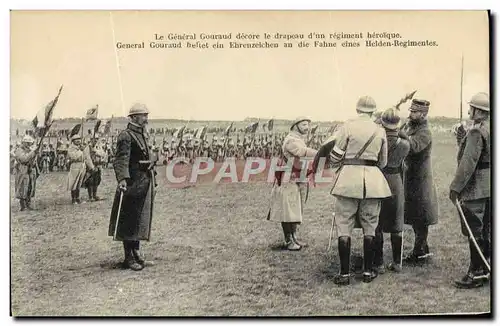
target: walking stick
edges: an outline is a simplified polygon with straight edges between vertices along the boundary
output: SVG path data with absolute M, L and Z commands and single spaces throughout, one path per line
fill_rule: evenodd
M 401 241 L 401 248 L 400 267 L 403 268 L 403 260 L 404 238 L 404 224 L 403 227 Z
M 462 220 L 465 225 L 469 235 L 469 239 L 471 239 L 483 262 L 487 268 L 489 272 L 491 272 L 491 268 L 478 245 L 476 240 L 472 233 L 472 232 L 467 222 L 463 211 L 457 198 L 454 203 L 458 210 L 460 216 Z
M 124 194 L 122 190 L 120 190 L 120 197 L 118 209 L 117 216 L 115 224 L 115 228 L 114 233 L 113 240 L 116 240 L 118 226 L 121 209 L 122 202 L 123 200 L 123 196 Z
M 331 246 L 332 242 L 333 232 L 334 228 L 335 220 L 336 215 L 334 211 L 332 214 L 332 223 L 329 235 L 329 241 L 328 245 L 327 252 L 330 251 Z

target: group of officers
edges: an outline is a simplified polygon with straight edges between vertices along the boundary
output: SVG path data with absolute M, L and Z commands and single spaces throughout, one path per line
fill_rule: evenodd
M 432 255 L 428 242 L 429 226 L 438 223 L 439 209 L 433 175 L 431 156 L 433 141 L 427 118 L 430 107 L 430 101 L 413 99 L 409 111 L 408 121 L 401 125 L 401 113 L 397 107 L 378 112 L 373 98 L 364 95 L 356 104 L 357 117 L 339 125 L 331 136 L 316 149 L 307 145 L 311 120 L 304 117 L 295 120 L 288 134 L 280 143 L 280 150 L 283 165 L 293 161 L 290 180 L 283 183 L 278 173 L 273 188 L 272 202 L 268 219 L 281 222 L 287 250 L 295 251 L 307 246 L 297 238 L 297 230 L 302 221 L 308 183 L 301 177 L 303 169 L 307 169 L 307 175 L 315 174 L 322 157 L 335 173 L 335 179 L 331 193 L 334 197 L 334 223 L 337 231 L 340 271 L 333 281 L 340 286 L 352 283 L 351 266 L 351 235 L 354 227 L 363 229 L 363 281 L 368 283 L 387 270 L 401 273 L 403 263 L 420 264 L 428 262 Z M 159 158 L 151 149 L 146 129 L 149 111 L 145 105 L 137 103 L 130 108 L 128 126 L 117 136 L 113 164 L 117 185 L 111 212 L 108 235 L 123 243 L 124 253 L 123 267 L 138 271 L 150 264 L 140 252 L 140 241 L 150 241 L 154 199 L 157 187 L 155 166 Z M 462 233 L 469 237 L 470 265 L 464 277 L 456 281 L 456 287 L 473 288 L 485 285 L 491 276 L 482 257 L 491 258 L 490 221 L 490 159 L 489 94 L 477 93 L 469 102 L 469 117 L 473 124 L 470 128 L 462 123 L 455 128 L 459 148 L 457 156 L 457 169 L 449 191 L 449 197 L 454 203 L 459 201 L 467 223 L 462 222 Z M 71 162 L 67 185 L 74 204 L 80 203 L 79 191 L 83 184 L 88 190 L 90 200 L 99 200 L 96 193 L 100 180 L 100 159 L 104 156 L 91 144 L 83 146 L 79 135 L 73 135 L 68 150 L 68 156 Z M 29 208 L 35 190 L 32 162 L 36 157 L 38 149 L 32 149 L 33 139 L 27 135 L 15 154 L 18 164 L 16 175 L 16 196 L 20 201 L 22 209 Z M 403 224 L 411 225 L 416 236 L 410 255 L 403 259 Z M 392 261 L 384 265 L 383 233 L 390 233 Z M 303 158 L 310 158 L 312 163 L 307 167 L 302 166 Z M 473 230 L 470 235 L 466 226 Z
M 305 245 L 297 240 L 296 230 L 302 219 L 307 183 L 301 175 L 301 170 L 308 168 L 307 175 L 316 174 L 321 157 L 325 158 L 328 165 L 335 173 L 334 184 L 331 193 L 334 197 L 334 223 L 337 231 L 340 271 L 333 281 L 339 285 L 349 285 L 353 279 L 350 272 L 351 236 L 354 227 L 360 227 L 363 231 L 363 282 L 369 283 L 387 270 L 398 273 L 402 271 L 402 263 L 421 265 L 427 263 L 433 254 L 430 250 L 428 241 L 429 227 L 438 223 L 439 208 L 432 166 L 432 137 L 427 118 L 430 107 L 430 101 L 413 99 L 409 111 L 408 121 L 402 125 L 399 109 L 390 108 L 382 112 L 376 110 L 376 104 L 373 98 L 366 96 L 359 99 L 356 107 L 357 117 L 342 124 L 318 150 L 305 146 L 304 137 L 308 131 L 310 119 L 300 118 L 295 121 L 283 143 L 284 162 L 293 161 L 291 182 L 286 184 L 276 183 L 273 191 L 276 204 L 270 208 L 278 212 L 269 214 L 269 219 L 281 222 L 285 239 L 285 248 L 292 251 L 300 249 Z M 469 117 L 473 126 L 459 124 L 454 128 L 458 143 L 457 168 L 449 189 L 449 199 L 463 209 L 462 233 L 469 238 L 470 263 L 467 273 L 454 284 L 460 288 L 474 288 L 484 286 L 489 280 L 489 261 L 491 256 L 490 219 L 490 155 L 489 94 L 477 93 L 469 102 Z M 403 224 L 411 225 L 415 235 L 414 244 L 410 254 L 403 259 Z M 383 233 L 390 233 L 393 260 L 385 266 L 383 256 Z M 311 158 L 314 162 L 309 168 L 302 165 L 302 158 Z

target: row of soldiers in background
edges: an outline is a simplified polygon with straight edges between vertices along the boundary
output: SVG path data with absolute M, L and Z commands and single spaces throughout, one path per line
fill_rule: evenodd
M 272 157 L 280 157 L 282 154 L 282 146 L 285 134 L 266 134 L 262 135 L 241 137 L 237 136 L 236 140 L 231 137 L 220 136 L 214 135 L 210 141 L 205 137 L 202 139 L 193 138 L 189 136 L 181 141 L 175 138 L 171 139 L 170 144 L 165 138 L 161 147 L 156 146 L 156 141 L 149 147 L 161 158 L 160 162 L 166 164 L 175 158 L 184 158 L 193 164 L 195 157 L 208 157 L 212 159 L 216 162 L 220 162 L 227 157 L 235 157 L 236 159 L 243 160 L 249 157 L 258 157 L 268 159 Z M 308 142 L 313 147 L 318 147 L 323 140 L 324 135 L 313 135 Z

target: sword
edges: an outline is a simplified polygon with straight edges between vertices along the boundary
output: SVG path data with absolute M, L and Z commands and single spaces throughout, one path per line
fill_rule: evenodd
M 335 221 L 335 219 L 336 215 L 334 211 L 332 214 L 332 223 L 329 235 L 329 244 L 328 242 L 327 253 L 330 250 L 332 242 L 333 232 Z
M 473 235 L 471 230 L 467 222 L 463 211 L 457 198 L 454 203 L 458 210 L 460 216 L 465 225 L 469 235 L 469 239 L 471 239 L 483 262 L 487 268 L 490 273 L 491 273 L 491 268 L 483 254 L 481 249 L 480 249 L 478 244 L 474 236 Z
M 123 199 L 124 192 L 120 190 L 120 198 L 119 203 L 117 216 L 115 224 L 115 228 L 114 233 L 113 240 L 116 240 L 118 226 L 121 209 L 121 207 Z

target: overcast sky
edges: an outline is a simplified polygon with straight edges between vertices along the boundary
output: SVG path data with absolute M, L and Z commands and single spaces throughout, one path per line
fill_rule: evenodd
M 291 119 L 304 114 L 315 120 L 342 120 L 353 116 L 357 99 L 364 95 L 372 95 L 380 109 L 393 105 L 407 93 L 417 89 L 416 97 L 431 101 L 430 115 L 457 117 L 460 103 L 460 70 L 462 53 L 464 57 L 464 75 L 463 102 L 466 115 L 466 101 L 476 92 L 489 90 L 488 16 L 486 12 L 457 12 L 254 12 L 114 12 L 112 26 L 109 12 L 96 11 L 13 12 L 11 18 L 11 117 L 32 119 L 38 110 L 53 98 L 61 83 L 65 86 L 54 117 L 82 116 L 88 108 L 98 103 L 101 117 L 124 115 L 133 102 L 143 102 L 149 107 L 152 118 L 176 118 L 210 120 L 239 120 L 249 116 L 268 118 L 272 117 Z M 242 49 L 203 50 L 187 49 L 148 49 L 154 33 L 200 33 L 249 32 L 261 33 L 360 32 L 397 32 L 406 40 L 435 40 L 440 46 L 423 48 L 344 48 Z M 118 50 L 125 110 L 122 105 L 112 27 L 117 41 L 134 43 L 145 41 L 146 50 Z

